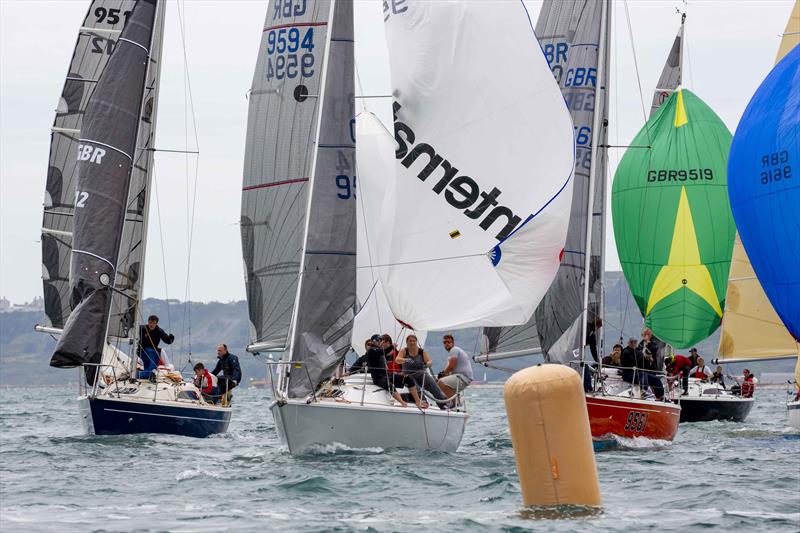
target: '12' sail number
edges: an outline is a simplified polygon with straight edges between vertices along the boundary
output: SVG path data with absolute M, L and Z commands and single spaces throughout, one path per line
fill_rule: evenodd
M 315 60 L 313 50 L 315 46 L 313 42 L 314 35 L 313 26 L 305 30 L 305 35 L 301 38 L 301 30 L 297 28 L 282 28 L 268 31 L 267 40 L 267 60 L 266 77 L 269 82 L 273 77 L 279 80 L 286 78 L 295 78 L 299 74 L 305 78 L 313 76 Z M 304 53 L 304 49 L 309 51 Z

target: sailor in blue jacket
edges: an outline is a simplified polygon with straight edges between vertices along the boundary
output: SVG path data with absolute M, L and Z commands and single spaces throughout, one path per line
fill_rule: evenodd
M 220 344 L 217 348 L 218 361 L 214 369 L 211 373 L 218 377 L 218 386 L 222 399 L 223 405 L 227 405 L 230 402 L 232 389 L 236 387 L 241 382 L 242 374 L 239 362 L 238 357 L 228 352 L 227 344 Z M 221 370 L 223 374 L 220 378 L 218 375 Z

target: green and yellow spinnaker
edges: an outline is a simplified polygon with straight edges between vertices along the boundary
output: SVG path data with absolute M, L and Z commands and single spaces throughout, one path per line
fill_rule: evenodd
M 735 234 L 727 190 L 727 162 L 732 136 L 720 118 L 701 100 L 688 90 L 682 89 L 675 92 L 655 113 L 635 138 L 619 164 L 612 186 L 612 211 L 615 239 L 624 274 L 647 326 L 661 339 L 679 348 L 686 348 L 708 337 L 720 326 Z

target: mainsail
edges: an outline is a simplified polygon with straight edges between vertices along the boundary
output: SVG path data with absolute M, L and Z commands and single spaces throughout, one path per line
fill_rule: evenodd
M 800 346 L 789 333 L 767 297 L 755 273 L 737 232 L 734 247 L 720 338 L 719 355 L 721 359 L 764 358 L 771 358 L 800 353 Z M 775 63 L 777 63 L 792 49 L 800 44 L 800 0 L 796 0 L 781 41 Z
M 773 69 L 759 87 L 747 107 L 737 128 L 731 149 L 729 165 L 730 180 L 729 191 L 732 210 L 742 242 L 748 253 L 752 266 L 765 292 L 781 320 L 796 341 L 800 341 L 800 225 L 800 189 L 793 181 L 800 173 L 800 45 L 794 47 Z
M 657 84 L 651 105 L 650 116 L 651 118 L 656 111 L 677 89 L 682 83 L 682 66 L 684 30 L 686 14 L 683 14 L 681 18 L 681 25 L 676 36 Z
M 389 182 L 383 210 L 384 222 L 380 231 L 379 274 L 394 316 L 416 330 L 451 329 L 482 325 L 513 325 L 527 322 L 555 275 L 565 240 L 572 186 L 573 146 L 571 123 L 562 97 L 550 73 L 522 3 L 433 2 L 384 3 L 384 15 L 394 99 L 395 158 L 393 177 Z
M 295 4 L 274 0 L 269 5 L 250 97 L 244 172 L 241 227 L 251 331 L 250 351 L 290 351 L 290 358 L 304 366 L 289 376 L 288 397 L 304 397 L 337 366 L 350 344 L 350 331 L 356 304 L 355 265 L 356 246 L 353 27 L 352 3 L 323 0 Z
M 72 235 L 71 261 L 68 290 L 72 311 L 66 321 L 51 361 L 51 366 L 66 367 L 100 361 L 106 336 L 113 333 L 109 316 L 119 274 L 124 277 L 129 272 L 121 272 L 120 258 L 130 261 L 130 253 L 121 251 L 130 202 L 131 183 L 134 165 L 141 160 L 137 155 L 137 141 L 150 63 L 150 50 L 154 35 L 157 10 L 155 0 L 139 0 L 129 15 L 121 33 L 85 107 L 77 140 L 73 156 L 77 157 Z M 147 169 L 142 174 L 141 188 L 146 191 Z M 135 237 L 135 231 L 128 231 L 129 240 Z M 99 7 L 89 15 L 99 15 Z M 139 212 L 144 217 L 143 204 Z M 93 53 L 85 48 L 84 54 Z M 116 13 L 123 18 L 125 13 Z
M 42 270 L 45 311 L 48 326 L 62 330 L 71 311 L 69 277 L 78 160 L 76 154 L 86 107 L 100 77 L 117 45 L 118 38 L 135 5 L 135 0 L 96 0 L 91 3 L 80 30 L 58 106 L 52 130 L 42 229 Z M 155 120 L 164 6 L 161 2 L 156 13 L 143 109 L 141 116 L 134 167 L 132 174 L 119 263 L 117 269 L 116 289 L 120 292 L 114 294 L 108 335 L 123 337 L 129 334 L 128 329 L 134 320 L 142 281 L 147 191 L 152 160 L 153 135 Z
M 605 150 L 597 150 L 594 163 L 595 179 L 591 179 L 593 149 L 607 142 L 607 82 L 604 74 L 598 72 L 601 50 L 608 52 L 602 33 L 605 3 L 588 0 L 554 1 L 546 0 L 535 27 L 539 42 L 568 106 L 574 126 L 576 149 L 571 215 L 563 257 L 556 277 L 534 315 L 525 325 L 503 328 L 485 328 L 483 351 L 487 353 L 534 353 L 541 351 L 547 360 L 565 362 L 573 357 L 573 351 L 581 345 L 587 243 L 587 220 L 591 212 L 591 240 L 589 282 L 589 321 L 601 314 L 603 258 L 605 218 Z M 592 134 L 596 115 L 602 118 L 597 136 Z M 591 211 L 589 205 L 590 187 L 594 189 Z
M 731 137 L 725 125 L 711 109 L 690 91 L 683 89 L 676 92 L 662 105 L 632 141 L 633 146 L 651 146 L 647 149 L 630 148 L 626 151 L 617 169 L 612 188 L 612 209 L 615 239 L 626 280 L 648 327 L 661 339 L 679 348 L 689 347 L 713 333 L 720 324 L 735 232 L 727 191 L 727 158 Z

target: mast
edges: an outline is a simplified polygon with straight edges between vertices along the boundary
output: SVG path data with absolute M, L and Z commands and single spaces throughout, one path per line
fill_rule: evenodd
M 325 40 L 325 54 L 323 58 L 322 74 L 320 80 L 312 164 L 307 186 L 308 193 L 302 242 L 302 247 L 299 270 L 299 274 L 290 330 L 288 352 L 288 360 L 293 360 L 296 344 L 295 340 L 297 333 L 298 317 L 307 257 L 306 250 L 308 243 L 308 239 L 310 223 L 310 214 L 319 153 L 319 144 L 325 98 L 327 76 L 329 65 L 331 39 L 333 31 L 334 12 L 336 0 L 330 0 L 329 12 L 327 20 L 329 25 Z M 288 392 L 290 366 L 285 364 L 283 374 L 281 378 L 280 385 L 284 394 Z
M 595 182 L 597 178 L 598 166 L 602 168 L 602 164 L 598 165 L 597 157 L 600 142 L 603 138 L 600 128 L 605 128 L 605 117 L 606 111 L 604 106 L 603 113 L 594 113 L 592 129 L 592 143 L 588 193 L 588 211 L 586 229 L 586 239 L 584 273 L 583 310 L 580 348 L 582 361 L 587 339 L 591 263 L 592 230 L 594 213 Z M 598 52 L 598 74 L 595 90 L 595 102 L 607 99 L 607 91 L 603 87 L 606 82 L 607 66 L 606 61 L 609 38 L 610 0 L 604 0 L 601 9 L 601 26 L 600 30 L 602 47 Z M 602 289 L 603 272 L 600 276 Z M 601 227 L 605 226 L 601 220 Z M 601 216 L 605 218 L 604 212 Z M 604 94 L 600 93 L 601 89 Z
M 136 297 L 135 309 L 139 310 L 143 293 L 144 285 L 143 281 L 145 269 L 144 268 L 146 256 L 147 232 L 149 216 L 152 178 L 154 163 L 154 143 L 157 124 L 157 111 L 160 87 L 161 55 L 163 49 L 164 25 L 166 6 L 166 0 L 157 1 L 155 29 L 151 38 L 150 53 L 148 58 L 149 66 L 155 68 L 153 84 L 153 104 L 150 122 L 150 133 L 147 146 L 137 146 L 137 149 L 145 150 L 148 163 L 145 187 L 145 197 L 143 211 L 141 246 L 141 257 L 138 280 L 139 287 Z M 130 344 L 131 376 L 135 376 L 137 360 L 136 349 L 138 342 L 139 328 L 136 321 L 136 313 L 134 313 L 134 323 L 129 340 Z M 140 109 L 137 134 L 138 141 L 145 107 L 148 103 L 144 100 Z M 157 50 L 154 65 L 153 50 Z M 150 76 L 146 76 L 145 82 L 146 84 Z

